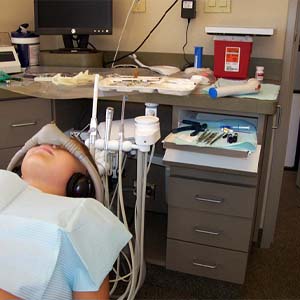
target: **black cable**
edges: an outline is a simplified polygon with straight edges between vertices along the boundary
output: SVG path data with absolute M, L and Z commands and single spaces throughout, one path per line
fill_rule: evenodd
M 184 59 L 186 62 L 188 66 L 191 66 L 192 65 L 191 62 L 189 62 L 186 56 L 185 49 L 185 48 L 188 43 L 188 31 L 191 19 L 189 17 L 186 29 L 185 39 L 185 43 L 182 48 L 183 51 Z
M 179 0 L 175 0 L 173 4 L 168 8 L 160 19 L 157 23 L 152 29 L 140 45 L 133 51 L 114 60 L 107 62 L 104 64 L 105 66 L 109 64 L 117 62 L 137 52 L 144 44 L 148 39 L 150 36 L 162 21 L 170 10 L 173 8 L 178 1 Z
M 93 50 L 97 50 L 97 49 L 91 42 L 87 42 L 89 43 L 87 44 L 91 46 Z
M 79 46 L 80 38 L 77 36 L 72 36 L 72 40 L 76 42 L 77 44 L 77 48 L 79 48 Z M 88 42 L 88 45 L 92 47 L 91 48 L 94 50 L 97 50 L 95 46 L 90 42 Z
M 72 36 L 72 41 L 75 41 L 77 44 L 77 48 L 79 48 L 79 37 L 76 35 L 77 36 L 73 35 Z

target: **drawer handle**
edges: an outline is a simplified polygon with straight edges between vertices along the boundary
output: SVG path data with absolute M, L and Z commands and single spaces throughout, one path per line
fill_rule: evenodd
M 209 235 L 218 236 L 222 233 L 220 232 L 216 232 L 204 230 L 198 229 L 196 227 L 195 232 L 200 233 L 206 234 Z
M 15 128 L 20 127 L 33 126 L 37 124 L 37 122 L 29 122 L 25 123 L 21 123 L 15 124 L 11 124 L 11 127 Z
M 217 265 L 211 265 L 199 263 L 194 261 L 193 264 L 194 266 L 206 268 L 211 269 L 216 269 L 217 267 Z
M 216 204 L 220 204 L 224 202 L 224 199 L 216 200 L 214 199 L 204 198 L 197 195 L 195 196 L 195 200 L 200 201 L 212 203 Z

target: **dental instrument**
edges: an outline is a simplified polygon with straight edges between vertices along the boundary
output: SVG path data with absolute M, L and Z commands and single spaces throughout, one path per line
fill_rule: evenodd
M 190 136 L 195 136 L 199 134 L 199 132 L 202 132 L 206 130 L 207 129 L 207 125 L 206 123 L 202 123 L 202 125 L 200 122 L 187 120 L 182 120 L 182 124 L 189 124 L 189 126 L 185 126 L 176 128 L 171 131 L 172 133 L 176 133 L 189 130 L 193 130 L 190 134 Z
M 224 136 L 224 133 L 223 132 L 219 134 L 216 138 L 212 140 L 209 144 L 210 145 L 214 144 L 214 143 Z

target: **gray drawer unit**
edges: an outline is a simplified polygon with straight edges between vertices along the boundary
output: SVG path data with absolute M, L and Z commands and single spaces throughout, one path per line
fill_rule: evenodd
M 251 187 L 225 184 L 213 182 L 188 179 L 177 177 L 168 177 L 168 190 L 167 197 L 168 205 L 178 207 L 211 212 L 221 214 L 251 218 L 253 217 L 254 207 L 256 192 L 255 187 Z
M 166 266 L 168 269 L 216 279 L 221 280 L 228 281 L 241 284 L 244 281 L 247 262 L 247 253 L 240 252 L 200 245 L 179 241 L 168 239 L 167 244 L 167 255 Z
M 52 118 L 51 107 L 51 102 L 47 100 L 32 98 L 28 98 L 26 99 L 0 101 L 0 125 L 1 131 L 0 148 L 9 148 L 23 145 L 26 141 L 44 125 L 50 122 Z
M 224 248 L 238 250 L 248 252 L 252 224 L 251 219 L 221 215 L 213 214 L 205 212 L 195 211 L 179 208 L 169 207 L 168 214 L 168 238 L 176 239 L 201 244 L 209 245 Z
M 0 169 L 6 169 L 11 159 L 14 155 L 20 148 L 18 147 L 14 147 L 16 148 L 0 149 Z
M 253 234 L 253 221 L 256 209 L 258 164 L 260 156 L 260 145 L 258 150 L 246 159 L 244 158 L 222 157 L 211 154 L 194 153 L 182 150 L 167 149 L 164 158 L 165 163 L 169 166 L 166 183 L 167 191 L 168 215 L 166 268 L 201 276 L 238 283 L 243 283 L 246 271 L 248 254 Z

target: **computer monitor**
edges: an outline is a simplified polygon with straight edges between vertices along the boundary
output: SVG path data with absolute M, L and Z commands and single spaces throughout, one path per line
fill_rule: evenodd
M 63 37 L 65 48 L 70 49 L 78 48 L 81 49 L 87 49 L 88 43 L 89 35 L 112 35 L 112 0 L 34 0 L 35 32 L 41 35 L 62 35 Z M 78 45 L 73 45 L 75 40 Z

